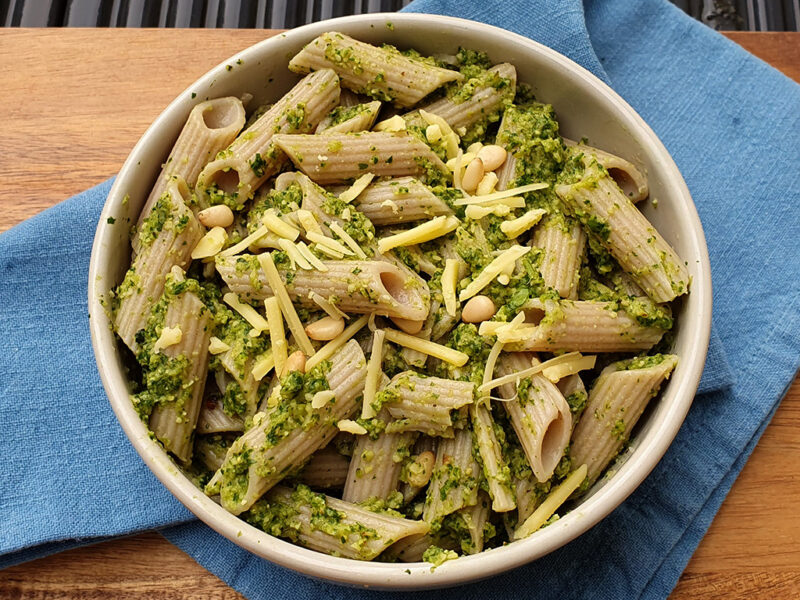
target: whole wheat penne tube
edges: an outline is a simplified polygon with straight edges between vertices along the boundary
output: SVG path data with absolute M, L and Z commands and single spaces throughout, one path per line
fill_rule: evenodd
M 357 503 L 376 498 L 385 500 L 398 489 L 404 458 L 408 456 L 418 435 L 416 432 L 393 433 L 382 432 L 374 440 L 368 435 L 357 436 L 342 496 L 345 501 Z
M 455 130 L 461 134 L 462 142 L 467 144 L 479 138 L 484 134 L 489 123 L 497 121 L 504 107 L 513 100 L 516 89 L 517 76 L 515 67 L 508 63 L 502 63 L 491 68 L 482 76 L 468 80 L 459 87 L 453 88 L 453 93 L 422 107 L 426 111 L 441 117 Z
M 256 504 L 245 516 L 248 522 L 270 534 L 285 538 L 317 551 L 342 557 L 363 560 L 372 560 L 395 541 L 414 535 L 425 534 L 429 528 L 427 523 L 370 511 L 360 506 L 312 491 L 307 486 L 299 485 L 294 490 L 284 486 L 276 486 L 264 500 Z
M 239 210 L 264 181 L 279 170 L 285 162 L 285 156 L 273 142 L 273 137 L 279 133 L 312 131 L 323 117 L 337 104 L 339 96 L 339 84 L 337 75 L 331 69 L 323 69 L 305 77 L 299 82 L 203 169 L 198 177 L 197 190 L 203 205 L 226 203 Z
M 191 459 L 193 434 L 201 407 L 207 372 L 208 343 L 212 327 L 212 318 L 207 308 L 194 292 L 187 291 L 170 300 L 162 326 L 180 330 L 180 341 L 160 350 L 169 362 L 170 366 L 176 369 L 183 363 L 180 389 L 172 402 L 167 402 L 162 397 L 155 405 L 149 419 L 150 429 L 166 448 L 182 462 L 187 462 Z M 159 387 L 152 392 L 158 393 Z
M 481 475 L 480 467 L 472 456 L 473 435 L 470 429 L 456 430 L 453 439 L 443 439 L 439 441 L 433 473 L 426 497 L 423 513 L 423 520 L 432 523 L 451 513 L 464 507 L 474 505 L 477 501 L 478 487 Z
M 522 380 L 517 384 L 510 383 L 499 387 L 499 391 L 507 401 L 503 403 L 534 475 L 539 482 L 547 481 L 553 474 L 560 461 L 569 442 L 569 437 L 572 430 L 572 419 L 569 406 L 556 386 L 541 374 L 536 374 Z M 532 355 L 524 353 L 508 353 L 501 356 L 498 366 L 499 373 L 506 375 L 528 368 L 539 361 Z
M 463 522 L 465 527 L 469 534 L 469 540 L 461 540 L 461 550 L 466 554 L 476 554 L 483 551 L 485 540 L 485 527 L 492 509 L 492 503 L 491 499 L 487 493 L 481 490 L 478 495 L 478 499 L 475 505 L 461 509 L 456 514 Z
M 555 186 L 556 192 L 570 211 L 579 219 L 591 236 L 606 248 L 619 264 L 655 302 L 667 302 L 688 292 L 690 278 L 687 268 L 674 250 L 631 201 L 602 167 L 595 165 L 586 169 L 582 180 L 576 184 Z
M 339 133 L 351 133 L 363 131 L 368 131 L 372 127 L 381 108 L 381 101 L 374 101 L 364 104 L 359 104 L 349 107 L 341 105 L 335 109 L 318 124 L 315 134 L 319 135 L 321 134 L 328 135 Z
M 199 174 L 205 165 L 214 159 L 217 154 L 231 143 L 245 124 L 245 113 L 241 100 L 234 97 L 226 97 L 201 102 L 193 108 L 158 177 L 140 213 L 132 243 L 135 255 L 140 251 L 139 231 L 158 200 L 166 189 L 169 182 L 179 178 L 183 179 L 190 188 L 194 188 Z
M 168 184 L 167 188 L 156 203 L 150 215 L 139 229 L 139 251 L 123 281 L 116 289 L 113 301 L 115 330 L 124 343 L 133 351 L 137 351 L 136 333 L 144 327 L 152 307 L 164 291 L 165 278 L 173 266 L 185 269 L 191 261 L 191 252 L 204 234 L 204 230 L 188 207 L 189 191 L 184 182 L 179 179 Z
M 482 403 L 476 403 L 470 406 L 470 415 L 477 447 L 492 500 L 492 509 L 496 512 L 507 512 L 515 508 L 515 501 L 511 486 L 510 472 L 503 456 L 501 447 L 494 429 L 495 424 L 490 410 Z
M 645 175 L 631 162 L 619 156 L 579 142 L 563 138 L 564 143 L 576 152 L 583 153 L 585 164 L 590 164 L 590 160 L 593 158 L 606 169 L 625 195 L 634 203 L 644 200 L 649 194 L 648 184 Z
M 471 382 L 457 381 L 435 377 L 420 376 L 412 371 L 406 371 L 396 375 L 376 398 L 376 402 L 381 402 L 395 421 L 387 426 L 387 431 L 417 431 L 430 435 L 447 435 L 453 426 L 451 412 L 472 403 L 474 386 Z
M 561 297 L 577 301 L 580 268 L 585 258 L 586 236 L 580 224 L 569 218 L 558 214 L 554 214 L 546 217 L 535 229 L 530 244 L 543 250 L 540 266 L 543 279 L 546 285 L 556 290 Z
M 307 44 L 289 63 L 290 70 L 302 73 L 328 68 L 334 69 L 342 81 L 342 85 L 357 93 L 366 95 L 379 100 L 392 102 L 399 106 L 409 107 L 415 104 L 434 90 L 451 81 L 459 81 L 464 78 L 459 72 L 434 66 L 417 59 L 406 57 L 390 46 L 378 47 L 359 41 L 338 32 L 327 32 Z
M 280 271 L 288 293 L 293 302 L 312 308 L 317 306 L 309 296 L 312 291 L 318 293 L 346 313 L 374 314 L 420 321 L 427 317 L 429 293 L 426 285 L 410 279 L 405 271 L 384 261 L 351 261 L 323 261 L 327 271 L 310 270 Z M 261 299 L 271 296 L 272 292 L 253 255 L 241 255 L 236 257 L 216 257 L 217 270 L 232 292 L 253 299 Z M 293 275 L 290 282 L 287 275 L 290 271 Z
M 211 435 L 201 435 L 196 437 L 194 449 L 194 457 L 202 464 L 211 471 L 216 471 L 222 465 L 230 443 L 228 437 L 216 434 Z
M 595 301 L 543 301 L 536 299 L 525 304 L 526 323 L 517 330 L 507 335 L 501 332 L 498 338 L 515 350 L 601 352 L 629 352 L 651 349 L 663 336 L 664 330 L 651 326 L 642 326 L 624 311 L 618 309 L 616 303 Z
M 310 487 L 319 489 L 342 488 L 346 481 L 350 461 L 348 457 L 343 455 L 335 448 L 333 443 L 315 452 L 299 474 L 298 479 Z
M 371 184 L 357 199 L 356 203 L 360 211 L 365 214 L 374 225 L 382 226 L 429 219 L 437 216 L 454 214 L 451 208 L 426 186 L 414 177 L 401 177 L 377 181 Z
M 367 364 L 356 340 L 351 340 L 325 365 L 306 374 L 303 386 L 328 387 L 334 394 L 335 401 L 328 402 L 321 409 L 312 409 L 309 394 L 303 394 L 290 400 L 278 397 L 275 406 L 254 416 L 254 425 L 233 444 L 226 457 L 225 462 L 206 487 L 206 493 L 213 496 L 219 492 L 222 506 L 232 513 L 237 515 L 247 510 L 267 491 L 288 474 L 295 465 L 301 464 L 317 450 L 327 444 L 338 432 L 337 423 L 352 416 L 358 408 L 358 399 L 363 390 Z
M 406 132 L 391 133 L 387 132 L 363 132 L 359 133 L 339 133 L 327 135 L 275 135 L 274 142 L 287 155 L 297 168 L 321 185 L 346 182 L 367 173 L 383 176 L 394 177 L 425 174 L 427 169 L 433 169 L 445 176 L 449 176 L 446 166 L 428 145 Z
M 650 399 L 656 395 L 663 381 L 667 379 L 677 364 L 679 358 L 674 355 L 655 355 L 620 361 L 605 368 L 592 387 L 584 416 L 573 431 L 570 450 L 573 464 L 586 464 L 588 468 L 586 488 L 593 483 L 616 455 L 629 436 Z
M 221 398 L 207 398 L 202 401 L 196 429 L 197 434 L 209 434 L 229 432 L 242 432 L 244 429 L 244 422 L 240 417 L 228 415 L 224 410 Z

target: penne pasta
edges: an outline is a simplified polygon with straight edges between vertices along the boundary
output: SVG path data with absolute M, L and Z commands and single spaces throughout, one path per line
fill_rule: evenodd
M 614 363 L 605 368 L 590 391 L 585 415 L 580 421 L 572 434 L 571 453 L 573 464 L 584 464 L 588 465 L 587 480 L 582 489 L 587 489 L 599 476 L 627 441 L 646 406 L 677 365 L 678 357 L 674 355 L 657 355 L 630 359 Z
M 545 284 L 554 289 L 563 299 L 578 300 L 578 285 L 580 268 L 584 260 L 586 249 L 586 236 L 579 224 L 571 219 L 559 214 L 554 214 L 545 218 L 537 227 L 531 240 L 531 245 L 542 249 L 543 253 L 540 264 L 541 273 Z
M 189 188 L 194 188 L 199 174 L 204 166 L 232 142 L 245 124 L 245 113 L 241 100 L 233 97 L 226 97 L 201 102 L 192 109 L 187 120 L 172 149 L 140 214 L 132 241 L 134 255 L 140 251 L 140 231 L 170 182 L 182 179 Z
M 374 314 L 413 320 L 424 320 L 427 316 L 427 302 L 429 295 L 428 287 L 414 279 L 410 284 L 407 273 L 392 264 L 382 261 L 322 261 L 327 270 L 295 271 L 279 270 L 291 300 L 309 308 L 317 306 L 308 294 L 317 293 L 346 313 Z M 258 300 L 272 296 L 272 291 L 252 254 L 235 257 L 216 258 L 217 271 L 231 290 L 243 297 Z
M 329 361 L 306 374 L 299 395 L 289 399 L 276 398 L 276 406 L 256 415 L 253 427 L 235 442 L 227 454 L 225 462 L 206 486 L 206 493 L 220 495 L 222 505 L 234 515 L 247 510 L 268 490 L 280 481 L 295 463 L 301 462 L 325 445 L 338 433 L 336 423 L 351 416 L 358 408 L 357 400 L 363 390 L 366 368 L 363 353 L 355 341 L 351 341 Z M 336 402 L 330 402 L 320 409 L 312 409 L 310 399 L 305 397 L 304 390 L 326 387 L 333 392 Z
M 401 177 L 377 181 L 367 188 L 358 198 L 356 202 L 359 209 L 375 226 L 382 226 L 429 219 L 437 216 L 454 214 L 452 209 L 426 186 L 418 180 L 412 177 Z
M 576 215 L 592 237 L 611 253 L 620 265 L 655 302 L 667 302 L 688 292 L 689 275 L 685 265 L 670 246 L 622 191 L 601 166 L 589 167 L 580 182 L 570 185 L 560 185 L 556 187 L 556 192 L 571 212 Z
M 464 78 L 459 72 L 437 67 L 423 61 L 406 57 L 391 46 L 376 47 L 359 41 L 338 32 L 328 32 L 309 42 L 289 63 L 290 70 L 301 73 L 306 73 L 323 69 L 333 69 L 340 77 L 344 86 L 357 93 L 405 107 L 414 105 L 434 90 L 451 81 L 459 81 Z
M 425 522 L 434 523 L 449 514 L 467 506 L 473 506 L 477 501 L 481 470 L 472 453 L 473 435 L 469 429 L 456 430 L 453 438 L 440 440 L 437 449 L 433 473 L 426 497 L 422 518 Z
M 572 430 L 572 419 L 569 406 L 558 388 L 541 374 L 536 374 L 523 379 L 516 384 L 511 383 L 500 386 L 499 391 L 507 401 L 503 403 L 534 475 L 539 482 L 545 482 L 552 476 L 569 443 L 569 437 Z M 498 369 L 504 376 L 527 368 L 540 362 L 530 354 L 510 353 L 502 357 Z
M 367 173 L 372 173 L 378 176 L 396 177 L 410 175 L 423 175 L 443 178 L 448 176 L 447 167 L 428 145 L 408 133 L 363 132 L 359 133 L 339 133 L 321 136 L 309 135 L 275 135 L 274 142 L 286 154 L 296 167 L 318 184 L 327 184 L 347 182 Z
M 368 131 L 373 125 L 381 107 L 381 102 L 377 101 L 364 104 L 357 104 L 353 106 L 345 106 L 341 105 L 335 109 L 319 123 L 315 133 L 328 135 L 340 133 L 351 133 L 364 131 Z
M 203 205 L 225 203 L 238 210 L 252 197 L 258 187 L 270 176 L 277 172 L 285 163 L 285 156 L 276 145 L 273 138 L 279 133 L 312 131 L 338 101 L 339 93 L 338 77 L 331 69 L 324 69 L 306 76 L 225 149 L 218 154 L 217 158 L 205 166 L 198 177 L 197 190 Z

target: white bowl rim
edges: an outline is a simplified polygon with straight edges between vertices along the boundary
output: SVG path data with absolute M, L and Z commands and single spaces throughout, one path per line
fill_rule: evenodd
M 700 309 L 688 316 L 694 338 L 689 354 L 681 356 L 682 377 L 675 376 L 670 383 L 672 401 L 657 430 L 651 431 L 632 456 L 605 485 L 578 507 L 551 525 L 518 542 L 445 563 L 433 571 L 428 563 L 372 563 L 330 556 L 306 549 L 266 534 L 226 511 L 198 489 L 184 476 L 158 444 L 152 440 L 129 400 L 126 378 L 114 364 L 116 342 L 96 284 L 102 272 L 103 258 L 102 247 L 110 242 L 112 233 L 103 225 L 111 214 L 113 199 L 121 197 L 124 182 L 135 169 L 137 157 L 145 152 L 155 134 L 188 99 L 193 87 L 206 86 L 216 78 L 224 75 L 225 65 L 236 59 L 247 60 L 279 36 L 268 38 L 223 61 L 182 92 L 157 118 L 138 141 L 120 170 L 99 219 L 90 261 L 88 295 L 92 344 L 100 376 L 112 407 L 129 439 L 146 464 L 166 487 L 196 516 L 223 536 L 249 551 L 274 563 L 312 577 L 347 585 L 379 589 L 408 590 L 453 586 L 489 577 L 523 565 L 543 556 L 573 540 L 608 515 L 636 489 L 660 460 L 676 435 L 690 407 L 702 374 L 710 336 L 712 299 L 710 262 L 701 223 L 687 187 L 675 163 L 657 136 L 632 107 L 607 85 L 586 69 L 554 50 L 523 36 L 494 26 L 456 17 L 411 13 L 377 13 L 337 18 L 306 25 L 277 35 L 285 37 L 312 39 L 323 32 L 356 23 L 383 25 L 388 21 L 403 25 L 424 19 L 471 29 L 478 34 L 507 37 L 552 61 L 601 93 L 619 114 L 638 131 L 638 140 L 651 156 L 657 156 L 670 176 L 675 200 L 682 203 L 692 227 L 684 233 L 696 251 L 697 273 L 693 280 L 691 296 Z

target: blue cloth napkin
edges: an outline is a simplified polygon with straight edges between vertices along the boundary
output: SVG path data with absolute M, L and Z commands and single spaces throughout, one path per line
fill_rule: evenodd
M 637 109 L 666 144 L 688 182 L 703 221 L 710 248 L 715 288 L 715 331 L 699 395 L 672 448 L 644 484 L 606 520 L 573 543 L 535 563 L 484 583 L 436 593 L 436 597 L 479 598 L 521 594 L 520 579 L 537 582 L 523 593 L 528 597 L 663 598 L 669 593 L 786 390 L 800 363 L 800 261 L 796 240 L 800 238 L 800 189 L 795 175 L 800 145 L 800 88 L 741 49 L 683 15 L 664 0 L 618 0 L 492 3 L 475 0 L 416 0 L 409 10 L 471 18 L 516 31 L 560 51 L 607 81 Z M 109 188 L 108 181 L 0 235 L 0 455 L 6 460 L 0 479 L 0 567 L 111 536 L 188 521 L 192 516 L 161 486 L 136 455 L 115 420 L 97 376 L 89 341 L 86 295 L 89 250 L 98 215 Z M 348 590 L 306 579 L 252 556 L 197 522 L 163 530 L 168 538 L 247 597 L 367 598 L 377 593 Z

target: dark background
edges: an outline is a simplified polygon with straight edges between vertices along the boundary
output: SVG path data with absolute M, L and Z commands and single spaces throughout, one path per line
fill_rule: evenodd
M 0 24 L 7 27 L 187 27 L 210 28 L 289 28 L 333 17 L 363 13 L 397 11 L 411 0 L 0 0 Z M 775 31 L 800 31 L 800 0 L 671 0 L 679 7 L 695 18 L 716 29 L 725 30 Z

